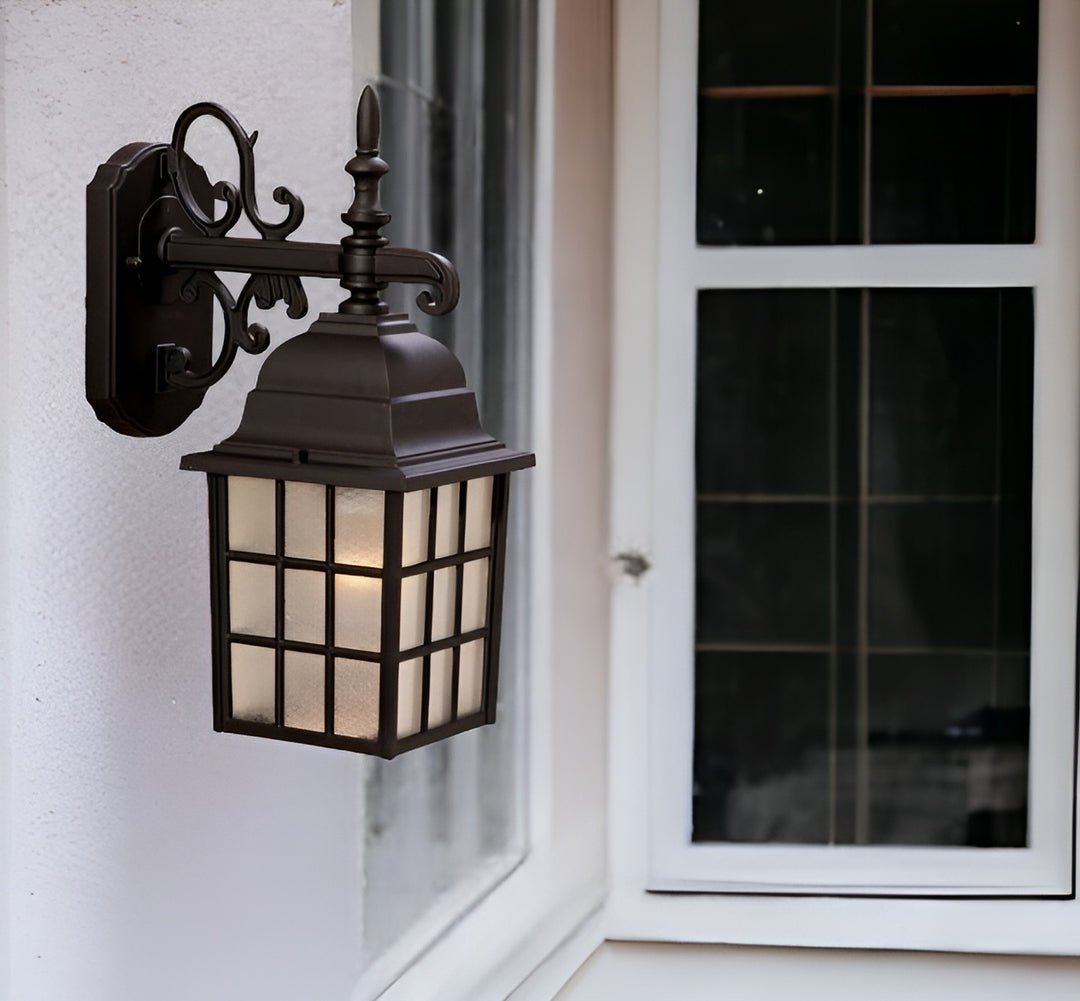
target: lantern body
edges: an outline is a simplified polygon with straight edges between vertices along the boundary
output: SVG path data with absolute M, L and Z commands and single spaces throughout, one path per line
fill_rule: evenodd
M 508 448 L 483 431 L 460 364 L 445 346 L 421 334 L 404 316 L 323 314 L 310 330 L 282 344 L 265 360 L 236 432 L 210 451 L 182 457 L 182 467 L 207 473 L 210 497 L 214 724 L 216 729 L 377 754 L 385 758 L 495 720 L 504 557 L 510 472 L 533 465 L 533 455 Z
M 214 716 L 216 729 L 363 751 L 387 757 L 494 720 L 497 692 L 498 644 L 509 474 L 503 472 L 404 492 L 236 475 L 210 474 L 212 597 L 214 613 Z

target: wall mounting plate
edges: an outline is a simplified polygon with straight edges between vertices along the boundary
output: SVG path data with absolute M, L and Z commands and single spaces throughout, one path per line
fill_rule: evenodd
M 144 246 L 148 234 L 161 234 L 173 226 L 191 235 L 201 235 L 178 201 L 165 161 L 170 148 L 165 144 L 132 143 L 118 150 L 98 171 L 87 189 L 86 396 L 99 419 L 117 432 L 133 436 L 160 436 L 175 430 L 201 403 L 205 390 L 165 387 L 159 369 L 159 345 L 177 345 L 190 353 L 192 365 L 201 371 L 212 363 L 214 297 L 201 291 L 190 303 L 179 294 L 191 272 L 171 270 L 160 264 L 157 246 Z M 209 215 L 215 202 L 212 188 L 202 168 L 186 158 L 184 169 L 194 201 Z

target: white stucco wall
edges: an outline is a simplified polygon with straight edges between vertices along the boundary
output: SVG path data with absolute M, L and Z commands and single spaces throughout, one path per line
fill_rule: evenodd
M 96 421 L 83 391 L 84 186 L 115 149 L 131 140 L 167 141 L 177 113 L 195 100 L 218 100 L 261 134 L 257 154 L 262 210 L 273 219 L 281 213 L 268 194 L 283 183 L 303 197 L 308 211 L 298 239 L 337 241 L 351 188 L 341 166 L 351 154 L 353 99 L 350 11 L 347 0 L 1 0 L 3 57 L 0 153 L 4 176 L 0 293 L 0 437 L 3 443 L 3 663 L 7 770 L 0 781 L 8 856 L 9 985 L 0 980 L 0 997 L 29 1001 L 345 999 L 358 973 L 359 808 L 356 758 L 332 752 L 211 732 L 205 479 L 177 469 L 180 454 L 208 447 L 232 431 L 258 365 L 251 360 L 209 395 L 207 403 L 178 433 L 160 440 L 123 439 Z M 338 298 L 332 283 L 310 281 L 313 314 Z M 268 322 L 273 332 L 298 330 L 279 306 Z

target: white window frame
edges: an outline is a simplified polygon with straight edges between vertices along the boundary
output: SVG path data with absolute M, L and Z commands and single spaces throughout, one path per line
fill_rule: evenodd
M 613 891 L 604 916 L 606 937 L 708 942 L 1078 953 L 1080 912 L 1074 900 L 894 899 L 898 898 L 1071 896 L 1075 839 L 1075 624 L 1077 587 L 1078 313 L 1075 272 L 1080 216 L 1075 180 L 1080 159 L 1080 128 L 1063 110 L 1080 100 L 1080 75 L 1069 65 L 1080 46 L 1080 7 L 1068 0 L 1043 0 L 1040 17 L 1038 191 L 1060 191 L 1054 203 L 1039 198 L 1036 245 L 1028 247 L 962 247 L 696 248 L 694 237 L 696 90 L 696 4 L 691 0 L 622 1 L 618 7 L 616 137 L 616 345 L 613 423 L 613 551 L 641 549 L 654 565 L 641 583 L 617 587 L 613 607 L 612 759 L 617 763 L 611 789 Z M 690 844 L 692 736 L 694 342 L 696 293 L 701 288 L 865 287 L 881 286 L 1036 286 L 1036 320 L 1033 661 L 1031 769 L 1031 850 L 759 846 Z
M 608 602 L 607 454 L 610 209 L 594 192 L 610 175 L 611 66 L 612 26 L 609 0 L 541 0 L 538 13 L 538 85 L 534 229 L 533 344 L 531 363 L 532 439 L 526 445 L 536 453 L 536 467 L 519 477 L 514 489 L 527 492 L 530 511 L 530 633 L 526 782 L 528 848 L 523 862 L 433 942 L 430 926 L 416 927 L 359 979 L 352 1001 L 504 1001 L 577 929 L 589 929 L 574 955 L 583 960 L 600 940 L 596 919 L 606 893 L 606 699 Z M 572 969 L 561 965 L 553 983 L 560 985 Z

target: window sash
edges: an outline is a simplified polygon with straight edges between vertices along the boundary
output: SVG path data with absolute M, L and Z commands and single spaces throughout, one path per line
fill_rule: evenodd
M 1037 183 L 1037 239 L 1034 245 L 699 248 L 695 242 L 696 65 L 684 55 L 697 50 L 696 4 L 691 0 L 662 0 L 660 41 L 658 285 L 664 290 L 657 324 L 661 337 L 656 354 L 652 539 L 654 560 L 650 593 L 649 889 L 842 894 L 1016 896 L 1050 896 L 1071 894 L 1075 781 L 1075 634 L 1078 558 L 1077 517 L 1080 404 L 1076 384 L 1080 314 L 1071 276 L 1080 262 L 1075 226 L 1076 182 L 1069 175 L 1069 156 L 1051 124 L 1069 115 L 1080 89 L 1080 75 L 1047 39 L 1055 26 L 1054 16 L 1042 17 Z M 990 287 L 1027 285 L 1035 289 L 1032 668 L 1028 849 L 702 844 L 690 843 L 693 736 L 695 336 L 697 291 L 710 288 Z

